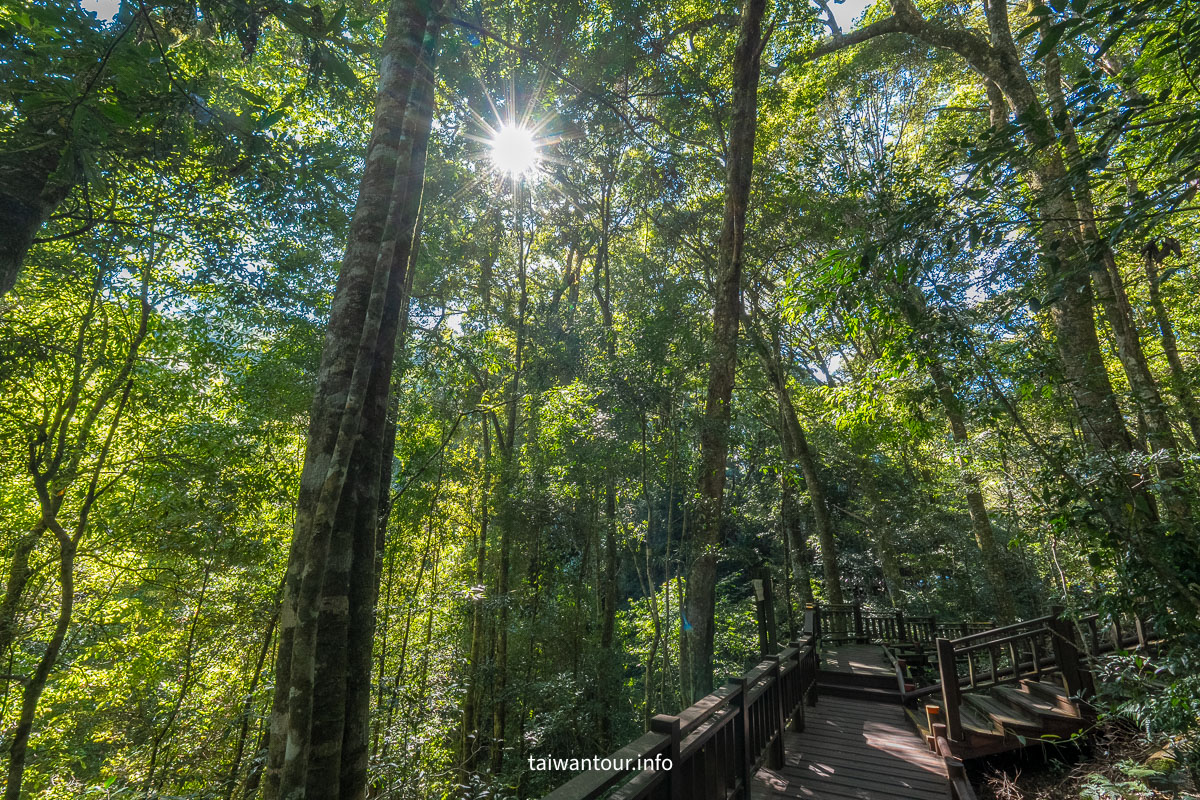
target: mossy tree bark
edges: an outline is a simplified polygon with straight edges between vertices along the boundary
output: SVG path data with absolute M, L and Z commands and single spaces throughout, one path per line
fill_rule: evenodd
M 687 584 L 686 615 L 692 629 L 686 637 L 693 698 L 707 694 L 712 688 L 714 630 L 713 626 L 717 557 L 721 544 L 722 508 L 734 374 L 736 370 L 738 329 L 741 310 L 741 284 L 744 232 L 752 171 L 758 107 L 757 94 L 760 75 L 760 55 L 765 42 L 762 26 L 767 0 L 745 0 L 733 64 L 733 105 L 727 154 L 727 170 L 722 231 L 718 249 L 709 380 L 704 417 L 701 423 L 697 528 L 693 546 Z
M 394 0 L 389 10 L 380 64 L 380 81 L 372 133 L 347 246 L 330 315 L 313 401 L 293 539 L 284 585 L 269 751 L 263 789 L 266 800 L 358 800 L 366 795 L 372 639 L 378 578 L 378 529 L 386 443 L 388 398 L 408 267 L 420 204 L 426 144 L 432 117 L 433 60 L 438 35 L 438 0 Z

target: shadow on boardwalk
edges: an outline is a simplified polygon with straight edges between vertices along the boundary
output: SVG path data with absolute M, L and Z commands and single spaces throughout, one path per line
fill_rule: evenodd
M 784 768 L 759 770 L 753 797 L 757 800 L 784 798 L 818 798 L 822 800 L 944 800 L 951 797 L 943 760 L 929 751 L 907 723 L 901 707 L 866 701 L 824 696 L 816 707 L 808 709 L 806 728 L 802 733 L 787 733 L 785 737 L 786 758 Z

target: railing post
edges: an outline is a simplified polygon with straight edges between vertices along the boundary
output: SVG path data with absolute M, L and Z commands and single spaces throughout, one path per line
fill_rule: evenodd
M 815 637 L 808 640 L 809 650 L 806 656 L 811 672 L 811 684 L 806 694 L 806 704 L 814 707 L 817 703 L 817 674 L 820 668 L 819 661 L 819 657 L 817 653 L 817 640 Z
M 781 678 L 782 666 L 778 655 L 770 655 L 766 659 L 773 663 L 769 671 L 770 681 L 766 694 L 771 700 L 771 727 L 777 731 L 777 735 L 771 747 L 769 762 L 770 766 L 777 769 L 782 767 L 784 762 L 784 733 L 786 726 L 783 689 Z
M 936 644 L 943 699 L 943 710 L 947 727 L 948 739 L 952 741 L 960 741 L 964 738 L 959 709 L 961 702 L 961 690 L 957 673 L 955 653 L 953 645 L 949 639 L 938 638 Z
M 855 631 L 855 638 L 860 641 L 865 638 L 862 613 L 861 602 L 856 600 L 853 606 L 854 623 Z
M 807 701 L 807 692 L 804 683 L 804 640 L 798 639 L 791 644 L 796 650 L 795 680 L 797 694 L 795 708 L 789 723 L 792 730 L 799 732 L 805 729 L 804 707 Z
M 1098 626 L 1098 618 L 1090 616 L 1085 620 L 1088 628 L 1089 646 L 1089 655 L 1093 658 L 1099 657 L 1100 653 Z
M 667 796 L 670 800 L 685 800 L 683 794 L 682 777 L 676 777 L 676 772 L 680 767 L 681 727 L 680 718 L 673 716 L 659 714 L 651 718 L 650 725 L 650 730 L 670 737 L 667 756 L 671 761 L 672 769 L 664 770 Z
M 803 634 L 807 635 L 811 635 L 819 640 L 821 633 L 821 616 L 819 603 L 815 601 L 805 609 L 805 622 Z
M 739 764 L 742 780 L 742 800 L 750 800 L 752 791 L 753 771 L 753 758 L 751 752 L 751 744 L 752 728 L 749 717 L 749 700 L 748 696 L 751 684 L 745 676 L 730 680 L 737 687 L 734 705 L 738 710 L 741 733 L 741 754 L 735 754 L 735 763 Z
M 1060 669 L 1063 679 L 1065 689 L 1070 697 L 1074 698 L 1082 694 L 1084 687 L 1084 679 L 1081 673 L 1082 668 L 1080 663 L 1078 649 L 1075 640 L 1073 627 L 1068 621 L 1055 617 L 1050 623 L 1055 659 Z
M 759 643 L 759 658 L 766 656 L 770 649 L 770 635 L 768 628 L 765 581 L 761 578 L 756 578 L 752 580 L 755 602 L 755 612 Z
M 903 642 L 908 641 L 905 628 L 905 619 L 903 611 L 901 609 L 897 609 L 895 617 L 898 639 L 899 642 Z

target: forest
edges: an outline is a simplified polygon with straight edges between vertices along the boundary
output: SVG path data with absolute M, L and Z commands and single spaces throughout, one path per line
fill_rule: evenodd
M 675 714 L 798 633 L 807 607 L 822 604 L 1001 625 L 1043 614 L 1151 614 L 1166 638 L 1153 657 L 1119 652 L 1104 661 L 1098 725 L 1124 742 L 1120 764 L 1092 755 L 1049 795 L 1006 777 L 980 797 L 1189 798 L 1200 782 L 1200 6 L 1176 0 L 265 0 L 0 0 L 0 742 L 4 799 L 321 800 L 544 797 L 572 773 L 530 770 L 531 758 L 604 756 L 643 734 L 655 714 Z

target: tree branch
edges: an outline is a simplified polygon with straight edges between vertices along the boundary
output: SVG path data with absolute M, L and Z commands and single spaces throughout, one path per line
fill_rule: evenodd
M 887 34 L 908 32 L 897 15 L 893 15 L 882 20 L 875 22 L 844 35 L 836 34 L 831 39 L 820 45 L 808 54 L 806 60 L 816 60 L 825 56 Z

